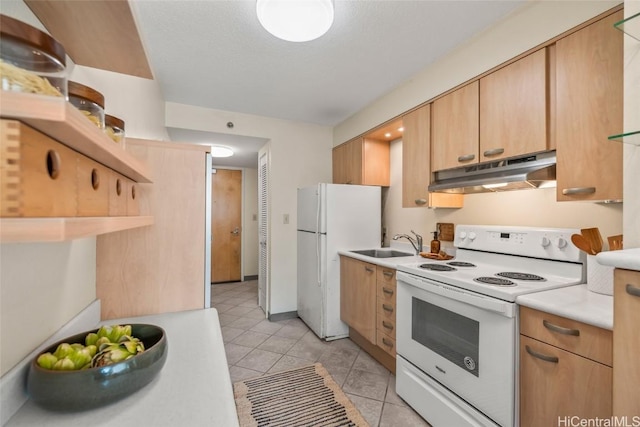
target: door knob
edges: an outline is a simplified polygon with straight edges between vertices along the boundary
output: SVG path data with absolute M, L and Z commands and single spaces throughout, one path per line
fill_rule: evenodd
M 232 232 L 231 230 L 231 234 L 235 235 L 239 235 L 240 229 L 239 231 L 239 227 L 236 227 Z

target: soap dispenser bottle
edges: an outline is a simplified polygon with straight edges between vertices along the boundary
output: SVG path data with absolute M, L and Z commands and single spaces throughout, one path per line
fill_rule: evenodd
M 434 232 L 433 233 L 433 239 L 430 244 L 430 252 L 435 254 L 439 254 L 440 252 L 441 244 L 439 240 L 438 239 L 438 232 L 436 231 Z

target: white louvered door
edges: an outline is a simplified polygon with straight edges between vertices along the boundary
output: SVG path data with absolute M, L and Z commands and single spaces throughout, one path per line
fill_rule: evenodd
M 269 280 L 268 263 L 268 207 L 268 172 L 267 153 L 263 153 L 259 160 L 259 170 L 258 174 L 259 184 L 259 222 L 258 226 L 259 236 L 259 269 L 258 286 L 259 290 L 258 301 L 259 305 L 267 316 L 269 312 L 268 295 Z

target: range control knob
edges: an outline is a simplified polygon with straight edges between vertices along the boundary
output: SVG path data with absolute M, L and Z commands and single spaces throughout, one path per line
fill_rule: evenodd
M 541 243 L 542 247 L 546 248 L 547 247 L 552 243 L 548 237 L 543 237 Z
M 565 248 L 567 245 L 567 241 L 563 238 L 558 238 L 557 243 L 557 247 L 561 249 Z
M 467 235 L 468 234 L 464 231 L 461 231 L 459 235 L 460 239 L 462 240 L 466 239 Z
M 471 241 L 475 240 L 477 236 L 475 232 L 470 232 L 469 234 L 469 238 Z

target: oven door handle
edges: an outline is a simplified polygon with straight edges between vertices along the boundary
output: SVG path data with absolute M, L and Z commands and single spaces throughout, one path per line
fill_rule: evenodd
M 441 296 L 476 307 L 498 313 L 509 318 L 514 317 L 514 304 L 494 298 L 488 297 L 468 291 L 439 283 L 400 271 L 396 274 L 397 281 L 416 287 L 424 291 Z

